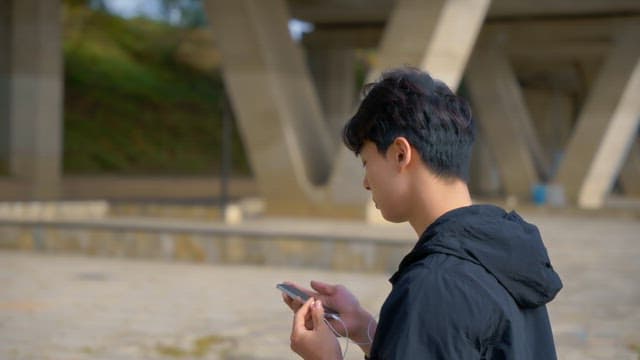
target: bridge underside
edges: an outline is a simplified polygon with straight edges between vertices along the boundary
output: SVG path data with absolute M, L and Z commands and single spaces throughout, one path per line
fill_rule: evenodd
M 612 191 L 632 197 L 640 197 L 640 147 L 637 136 L 640 111 L 640 4 L 637 0 L 534 1 L 498 0 L 332 0 L 328 1 L 280 0 L 205 0 L 205 6 L 222 58 L 223 76 L 259 189 L 271 213 L 367 216 L 368 196 L 361 186 L 362 171 L 355 158 L 340 143 L 340 128 L 353 112 L 358 100 L 358 79 L 374 80 L 385 69 L 405 64 L 422 68 L 471 99 L 480 132 L 472 167 L 471 189 L 475 195 L 494 195 L 529 201 L 534 186 L 547 183 L 563 190 L 568 203 L 587 208 L 600 208 Z M 0 155 L 9 165 L 10 175 L 29 183 L 29 198 L 55 198 L 60 177 L 61 141 L 61 81 L 60 20 L 47 15 L 60 10 L 58 1 L 14 0 L 0 3 L 0 51 L 0 70 Z M 291 38 L 287 25 L 291 17 L 312 23 L 315 29 L 297 42 Z

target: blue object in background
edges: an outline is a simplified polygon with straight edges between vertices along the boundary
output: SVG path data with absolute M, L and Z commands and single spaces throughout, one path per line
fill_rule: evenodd
M 547 199 L 547 189 L 546 185 L 542 184 L 537 184 L 533 186 L 532 193 L 532 199 L 535 205 L 543 205 L 546 203 Z

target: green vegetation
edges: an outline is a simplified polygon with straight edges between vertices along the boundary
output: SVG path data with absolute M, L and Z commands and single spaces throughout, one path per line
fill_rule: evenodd
M 95 355 L 96 353 L 96 349 L 93 348 L 88 346 L 85 346 L 80 349 L 80 351 L 83 353 L 89 355 Z
M 167 24 L 144 19 L 127 20 L 98 11 L 92 11 L 82 4 L 67 2 L 65 9 L 64 55 L 65 59 L 64 170 L 67 174 L 210 174 L 218 172 L 221 148 L 221 122 L 224 90 L 218 66 L 199 66 L 192 53 L 186 54 L 180 48 L 186 43 L 209 47 L 207 54 L 212 55 L 211 42 L 202 41 L 202 30 L 173 27 Z M 235 174 L 249 174 L 248 164 L 236 130 L 233 131 L 233 169 Z
M 156 346 L 156 351 L 163 355 L 177 358 L 186 357 L 202 357 L 208 354 L 212 347 L 231 344 L 232 342 L 227 338 L 215 335 L 211 335 L 196 339 L 189 350 L 177 346 L 161 345 Z

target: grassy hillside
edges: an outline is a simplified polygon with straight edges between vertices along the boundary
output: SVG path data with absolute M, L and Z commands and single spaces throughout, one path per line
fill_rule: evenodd
M 64 54 L 65 58 L 64 169 L 66 174 L 209 174 L 218 172 L 220 154 L 223 87 L 220 74 L 212 63 L 216 58 L 210 42 L 202 42 L 202 31 L 171 27 L 167 24 L 141 19 L 126 20 L 79 6 L 65 8 Z M 237 133 L 234 128 L 233 146 L 234 173 L 246 175 L 249 171 Z

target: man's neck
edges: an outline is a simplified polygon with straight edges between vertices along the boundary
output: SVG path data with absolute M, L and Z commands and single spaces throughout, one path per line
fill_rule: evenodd
M 445 181 L 441 179 L 434 179 L 418 189 L 415 205 L 409 222 L 418 236 L 421 236 L 426 229 L 431 224 L 438 218 L 448 212 L 455 209 L 472 205 L 471 197 L 466 183 L 460 180 Z

